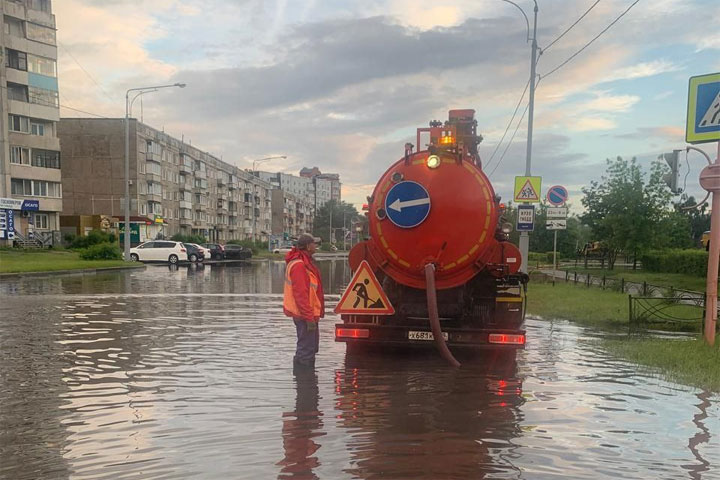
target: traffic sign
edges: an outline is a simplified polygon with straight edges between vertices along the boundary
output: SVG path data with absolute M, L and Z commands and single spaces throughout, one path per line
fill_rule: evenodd
M 689 81 L 688 106 L 686 128 L 686 141 L 693 144 L 711 142 L 720 140 L 720 73 L 715 73 L 691 77 Z
M 566 230 L 567 226 L 567 220 L 565 219 L 547 219 L 546 222 L 546 229 L 549 230 Z
M 385 200 L 385 212 L 392 223 L 401 228 L 412 228 L 422 223 L 427 217 L 429 213 L 431 204 L 428 191 L 419 183 L 412 181 L 403 181 L 396 184 L 389 190 Z
M 519 203 L 535 203 L 540 201 L 539 193 L 541 190 L 541 177 L 523 176 L 515 176 L 514 196 L 514 200 Z
M 335 307 L 334 312 L 338 314 L 373 315 L 391 315 L 395 313 L 394 309 L 369 265 L 367 261 L 363 260 L 360 264 L 337 306 Z
M 518 205 L 518 212 L 516 230 L 519 231 L 533 231 L 534 229 L 535 208 L 534 205 Z
M 568 192 L 566 188 L 559 185 L 555 185 L 548 189 L 546 197 L 549 203 L 555 206 L 560 206 L 567 202 L 568 196 Z
M 566 218 L 568 213 L 568 209 L 564 207 L 548 207 L 546 211 L 546 214 L 547 218 Z

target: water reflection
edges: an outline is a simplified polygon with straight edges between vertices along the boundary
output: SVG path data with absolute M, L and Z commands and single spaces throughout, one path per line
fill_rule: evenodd
M 344 367 L 335 372 L 335 405 L 339 426 L 348 431 L 347 448 L 352 466 L 343 470 L 354 478 L 408 478 L 421 479 L 482 478 L 490 473 L 495 478 L 517 478 L 518 470 L 512 459 L 513 439 L 520 434 L 519 422 L 523 419 L 519 407 L 523 404 L 522 382 L 518 377 L 515 356 L 483 356 L 463 361 L 463 369 L 450 369 L 433 356 L 426 359 L 380 356 L 347 355 Z
M 318 437 L 324 436 L 322 418 L 323 413 L 319 409 L 319 395 L 318 378 L 314 368 L 295 366 L 293 371 L 296 391 L 295 407 L 293 411 L 283 412 L 282 431 L 284 458 L 276 464 L 282 468 L 277 478 L 298 480 L 319 479 L 314 470 L 321 465 L 316 454 L 320 447 L 317 441 Z

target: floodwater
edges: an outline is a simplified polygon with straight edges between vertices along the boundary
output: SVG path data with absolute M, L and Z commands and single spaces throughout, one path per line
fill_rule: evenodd
M 513 363 L 478 357 L 454 371 L 436 356 L 347 356 L 343 345 L 334 343 L 331 326 L 336 319 L 331 313 L 321 327 L 321 347 L 315 371 L 293 373 L 294 327 L 281 313 L 283 262 L 253 262 L 236 266 L 179 267 L 152 266 L 143 271 L 6 280 L 0 282 L 0 479 L 169 479 L 173 478 L 240 479 L 478 479 L 622 478 L 627 479 L 720 479 L 720 397 L 701 390 L 666 382 L 653 373 L 608 355 L 595 340 L 603 334 L 561 321 L 527 320 L 528 344 Z M 320 261 L 331 310 L 350 274 L 343 261 Z

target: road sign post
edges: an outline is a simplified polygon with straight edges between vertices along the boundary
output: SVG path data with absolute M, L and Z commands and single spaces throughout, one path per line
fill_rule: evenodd
M 686 132 L 686 142 L 693 144 L 712 142 L 718 142 L 716 160 L 701 171 L 700 178 L 701 187 L 712 194 L 711 226 L 706 287 L 705 321 L 704 336 L 706 342 L 710 345 L 714 345 L 717 316 L 717 280 L 720 257 L 720 73 L 690 77 L 689 82 L 689 87 Z
M 553 286 L 555 283 L 555 279 L 557 267 L 557 236 L 558 230 L 566 230 L 567 226 L 567 216 L 568 210 L 564 205 L 568 198 L 568 192 L 566 188 L 560 185 L 556 185 L 549 188 L 546 197 L 547 201 L 556 207 L 547 209 L 546 214 L 547 218 L 546 223 L 546 229 L 554 230 L 553 253 Z
M 529 163 L 526 169 L 526 176 L 519 176 L 515 177 L 515 185 L 513 198 L 515 202 L 519 204 L 526 203 L 536 203 L 540 201 L 539 193 L 541 190 L 541 177 L 535 176 L 530 176 Z M 527 273 L 528 269 L 529 241 L 529 230 L 520 230 L 519 248 L 521 255 L 521 262 L 520 271 Z M 528 159 L 529 157 L 529 148 L 528 146 Z M 518 215 L 520 214 L 520 210 L 518 210 Z

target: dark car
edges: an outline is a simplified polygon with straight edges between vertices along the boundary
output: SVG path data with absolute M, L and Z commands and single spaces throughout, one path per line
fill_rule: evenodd
M 231 244 L 227 244 L 224 248 L 225 259 L 236 259 L 243 260 L 251 258 L 252 252 L 249 248 L 239 245 Z
M 204 259 L 204 254 L 203 250 L 199 248 L 196 244 L 188 243 L 183 243 L 183 244 L 187 251 L 188 262 L 189 261 L 193 263 L 198 262 L 202 262 Z
M 224 246 L 216 243 L 206 243 L 202 245 L 210 251 L 210 260 L 221 260 L 225 258 L 225 250 Z

